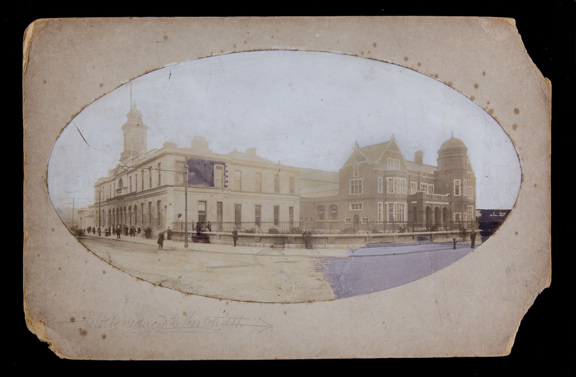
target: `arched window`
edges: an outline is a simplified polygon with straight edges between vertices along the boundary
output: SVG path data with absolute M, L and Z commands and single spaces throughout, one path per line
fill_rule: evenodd
M 337 205 L 333 205 L 335 204 L 331 205 L 330 206 L 329 208 L 330 220 L 337 220 L 338 218 L 338 209 Z
M 321 205 L 317 207 L 317 214 L 318 220 L 325 220 L 325 211 L 324 206 L 321 206 Z

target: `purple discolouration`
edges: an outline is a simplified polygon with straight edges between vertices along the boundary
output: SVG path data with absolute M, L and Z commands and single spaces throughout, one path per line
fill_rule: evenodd
M 385 246 L 377 247 L 373 246 L 351 251 L 349 257 L 332 259 L 326 263 L 327 269 L 325 273 L 330 282 L 336 298 L 343 298 L 372 293 L 396 287 L 428 276 L 450 265 L 463 257 L 473 250 L 469 244 L 458 244 L 454 250 L 452 243 L 428 244 L 409 244 L 401 246 Z

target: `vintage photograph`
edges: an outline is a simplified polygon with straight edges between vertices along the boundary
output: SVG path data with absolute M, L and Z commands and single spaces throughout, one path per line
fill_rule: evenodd
M 93 360 L 260 360 L 490 357 L 510 355 L 522 322 L 540 294 L 551 285 L 551 210 L 550 206 L 551 84 L 530 58 L 514 19 L 486 17 L 344 17 L 61 18 L 36 20 L 26 30 L 23 40 L 24 201 L 23 308 L 27 331 L 59 358 Z
M 287 304 L 339 300 L 394 288 L 444 270 L 488 243 L 516 203 L 522 176 L 520 161 L 514 145 L 490 111 L 446 83 L 412 69 L 384 61 L 331 52 L 277 50 L 230 53 L 175 63 L 147 73 L 120 85 L 81 110 L 62 131 L 52 149 L 48 163 L 47 183 L 50 200 L 64 225 L 84 247 L 115 268 L 151 284 L 194 295 L 237 301 Z

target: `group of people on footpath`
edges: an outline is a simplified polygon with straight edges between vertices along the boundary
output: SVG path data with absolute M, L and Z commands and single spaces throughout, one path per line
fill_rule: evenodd
M 117 225 L 116 227 L 108 227 L 104 228 L 105 236 L 109 236 L 115 234 L 117 239 L 121 239 L 122 234 L 132 237 L 142 234 L 142 227 L 133 225 L 131 226 L 126 225 L 124 226 Z M 166 231 L 162 231 L 158 233 L 157 242 L 159 249 L 163 249 L 164 241 L 172 239 L 172 231 L 169 226 Z M 200 220 L 196 225 L 196 235 L 199 236 L 205 231 L 211 232 L 212 228 L 209 220 L 206 225 Z M 302 234 L 305 249 L 312 248 L 312 233 L 309 229 L 305 229 Z M 87 227 L 85 230 L 86 234 L 92 233 L 101 236 L 101 227 Z M 475 245 L 477 234 L 476 230 L 472 230 L 469 235 L 470 243 L 470 248 L 475 248 Z M 238 228 L 234 227 L 232 231 L 233 246 L 237 246 L 238 236 Z M 152 230 L 149 226 L 144 231 L 146 238 L 150 238 Z M 454 248 L 456 248 L 456 239 L 454 239 Z
M 172 238 L 172 231 L 169 226 L 165 232 L 163 231 L 159 232 L 157 240 L 158 247 L 159 249 L 163 249 L 165 239 L 166 240 L 171 240 Z M 205 231 L 212 232 L 212 228 L 211 223 L 212 222 L 208 221 L 205 226 L 203 221 L 198 221 L 195 228 L 196 230 L 196 236 L 202 235 L 201 234 Z

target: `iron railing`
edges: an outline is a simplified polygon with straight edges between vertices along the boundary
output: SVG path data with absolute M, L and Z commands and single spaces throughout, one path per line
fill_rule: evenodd
M 330 221 L 317 221 L 253 222 L 202 222 L 200 225 L 200 232 L 220 232 L 229 233 L 236 229 L 239 233 L 270 234 L 302 234 L 305 230 L 309 230 L 312 234 L 336 234 L 381 233 L 392 233 L 447 231 L 478 228 L 476 221 L 464 221 L 444 223 L 439 225 L 427 223 L 405 222 L 362 222 L 354 224 L 343 220 L 332 220 Z M 184 222 L 173 222 L 171 225 L 171 231 L 176 232 L 186 232 L 186 227 Z M 196 233 L 198 224 L 195 222 L 187 222 L 187 231 L 190 233 Z

